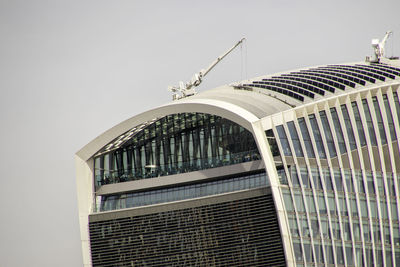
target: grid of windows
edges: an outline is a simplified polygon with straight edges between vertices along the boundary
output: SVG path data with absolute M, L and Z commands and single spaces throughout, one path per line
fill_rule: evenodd
M 105 211 L 128 208 L 143 206 L 174 201 L 189 199 L 200 197 L 208 196 L 241 190 L 249 189 L 268 186 L 269 182 L 268 178 L 265 172 L 262 173 L 245 175 L 214 181 L 182 186 L 176 186 L 172 188 L 166 188 L 142 192 L 130 193 L 126 193 L 115 195 L 111 195 L 101 196 L 98 204 L 101 206 L 96 211 Z
M 94 159 L 95 177 L 95 185 L 100 186 L 106 184 L 122 182 L 189 172 L 261 159 L 257 146 L 251 133 L 241 126 L 233 122 L 215 115 L 200 113 L 180 113 L 167 116 L 157 120 L 133 134 L 127 139 L 124 133 L 124 143 L 117 146 L 118 142 L 114 141 L 110 143 L 117 149 L 99 155 Z M 122 139 L 118 136 L 117 140 Z
M 299 266 L 310 264 L 323 264 L 339 266 L 378 266 L 400 266 L 400 248 L 399 195 L 399 191 L 395 186 L 400 184 L 400 173 L 394 172 L 399 166 L 380 166 L 373 170 L 355 168 L 352 162 L 360 160 L 349 156 L 350 168 L 343 168 L 340 159 L 338 167 L 323 164 L 318 160 L 309 166 L 301 165 L 302 160 L 296 159 L 302 154 L 295 152 L 287 168 L 287 183 L 281 186 L 296 261 Z M 340 154 L 346 153 L 346 137 L 349 141 L 348 145 L 351 150 L 366 146 L 365 131 L 370 139 L 370 145 L 378 147 L 378 155 L 384 153 L 380 145 L 386 145 L 389 132 L 392 141 L 397 141 L 396 128 L 393 113 L 398 112 L 397 107 L 392 107 L 386 93 L 379 96 L 374 96 L 369 99 L 361 99 L 361 107 L 354 100 L 349 111 L 345 104 L 340 106 L 340 112 L 335 108 L 308 115 L 310 126 L 308 127 L 304 117 L 298 119 L 300 132 L 297 132 L 293 121 L 287 122 L 287 133 L 282 125 L 275 126 L 281 137 L 290 134 L 291 139 L 285 140 L 285 146 L 301 149 L 302 144 L 306 151 L 318 151 L 321 159 L 327 158 L 319 151 L 325 147 L 329 149 L 328 161 L 337 156 L 335 148 L 339 148 Z M 400 107 L 397 94 L 393 92 L 394 105 Z M 315 142 L 311 142 L 308 131 L 312 131 Z M 364 153 L 358 157 L 366 157 L 371 161 L 369 153 Z M 396 151 L 398 144 L 394 142 L 390 149 Z M 355 133 L 360 142 L 357 146 Z M 319 127 L 318 120 L 320 121 L 323 128 Z M 332 124 L 328 121 L 331 115 Z M 361 110 L 365 116 L 359 115 Z M 378 145 L 377 135 L 380 141 Z

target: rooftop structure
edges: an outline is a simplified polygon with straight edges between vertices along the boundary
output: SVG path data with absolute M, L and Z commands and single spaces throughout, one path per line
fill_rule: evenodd
M 400 100 L 400 60 L 382 58 L 377 62 L 363 62 L 312 67 L 264 76 L 198 93 L 139 114 L 113 127 L 82 148 L 76 155 L 79 210 L 84 266 L 358 266 L 400 266 Z

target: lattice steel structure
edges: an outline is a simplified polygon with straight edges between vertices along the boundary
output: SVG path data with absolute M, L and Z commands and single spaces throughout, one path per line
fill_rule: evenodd
M 130 118 L 101 135 L 78 152 L 76 157 L 78 192 L 82 245 L 85 266 L 395 266 L 400 267 L 400 101 L 400 64 L 398 60 L 385 60 L 384 63 L 357 63 L 321 66 L 265 76 L 230 86 L 224 86 L 176 101 Z

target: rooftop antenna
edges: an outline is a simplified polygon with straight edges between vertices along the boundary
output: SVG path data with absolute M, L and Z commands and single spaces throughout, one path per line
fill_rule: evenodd
M 174 93 L 172 97 L 174 101 L 175 100 L 194 95 L 196 92 L 195 87 L 199 86 L 206 75 L 224 58 L 230 53 L 246 39 L 244 38 L 243 38 L 240 40 L 233 46 L 220 56 L 207 68 L 202 70 L 194 75 L 191 80 L 185 84 L 185 83 L 181 81 L 179 82 L 179 86 L 168 86 L 168 90 Z
M 370 62 L 378 62 L 378 64 L 381 60 L 381 59 L 385 57 L 385 45 L 388 38 L 392 35 L 392 31 L 387 31 L 385 35 L 381 41 L 378 39 L 372 39 L 372 46 L 374 49 L 374 51 L 375 53 L 373 58 L 368 60 Z

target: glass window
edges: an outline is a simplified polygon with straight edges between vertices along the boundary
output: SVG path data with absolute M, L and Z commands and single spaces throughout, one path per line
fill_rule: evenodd
M 364 130 L 361 118 L 357 104 L 357 102 L 352 102 L 352 107 L 356 124 L 357 125 L 359 140 L 360 138 L 360 144 L 361 146 L 365 146 L 366 144 L 366 142 Z
M 337 263 L 340 265 L 344 265 L 344 258 L 343 254 L 342 245 L 339 241 L 338 243 L 340 244 L 336 244 L 336 251 Z
M 95 157 L 96 169 L 100 166 L 101 171 L 94 174 L 98 185 L 122 182 L 188 172 L 195 170 L 204 169 L 226 165 L 234 164 L 261 159 L 252 133 L 233 122 L 218 116 L 201 113 L 179 113 L 146 122 L 131 129 L 114 140 L 99 151 Z
M 325 241 L 325 245 L 326 257 L 329 265 L 330 264 L 335 264 L 334 260 L 334 256 L 331 243 L 328 240 L 326 243 Z
M 281 144 L 282 149 L 285 156 L 290 156 L 292 155 L 291 151 L 287 138 L 287 136 L 284 129 L 282 125 L 280 125 L 276 127 Z
M 355 183 L 357 187 L 358 193 L 365 194 L 365 189 L 364 185 L 363 176 L 361 172 L 359 171 L 355 171 L 355 177 L 354 175 L 355 181 Z
M 314 188 L 317 190 L 323 190 L 322 183 L 321 184 L 321 179 L 319 171 L 317 168 L 311 168 L 311 172 L 313 179 Z
M 288 189 L 282 189 L 285 205 L 287 212 L 294 212 L 294 210 L 292 198 L 290 193 Z
M 320 111 L 319 115 L 320 115 L 321 120 L 323 128 L 325 135 L 326 141 L 328 146 L 330 157 L 336 157 L 337 155 L 332 134 L 327 117 L 325 111 Z
M 397 117 L 400 125 L 400 104 L 398 94 L 395 92 L 393 92 L 394 102 L 396 107 L 397 115 Z
M 376 96 L 372 97 L 376 118 L 377 119 L 378 127 L 380 135 L 381 143 L 382 145 L 387 144 L 387 140 L 384 126 L 382 116 L 379 105 L 378 100 Z
M 343 183 L 342 178 L 341 172 L 335 170 L 334 173 L 335 182 L 336 186 L 336 190 L 341 192 L 344 191 Z
M 333 191 L 333 186 L 330 172 L 328 171 L 330 170 L 323 170 L 324 179 L 326 190 L 331 191 Z
M 265 131 L 266 135 L 270 148 L 271 152 L 273 156 L 273 157 L 280 156 L 279 149 L 274 135 L 272 129 Z
M 312 130 L 314 139 L 316 144 L 316 147 L 318 151 L 319 157 L 323 159 L 326 159 L 326 155 L 320 131 L 314 114 L 310 114 L 309 117 Z
M 341 155 L 342 154 L 347 152 L 347 150 L 345 144 L 344 138 L 338 115 L 337 111 L 336 113 L 336 108 L 331 108 L 330 110 L 334 126 L 338 143 Z
M 304 118 L 299 118 L 298 121 L 301 132 L 307 153 L 308 157 L 311 158 L 315 158 L 315 155 L 311 140 L 306 123 Z
M 347 134 L 349 141 L 350 149 L 352 150 L 356 149 L 356 143 L 353 131 L 353 127 L 351 122 L 347 108 L 345 104 L 344 104 L 342 105 L 341 106 L 342 114 L 343 116 Z
M 300 142 L 299 137 L 297 132 L 293 121 L 291 121 L 287 123 L 290 135 L 292 141 L 296 156 L 299 157 L 304 157 Z
M 374 181 L 373 176 L 371 172 L 366 172 L 366 178 L 367 182 L 368 192 L 370 195 L 374 195 L 376 194 L 375 189 Z
M 324 195 L 320 193 L 318 195 L 318 200 L 319 212 L 321 216 L 326 215 L 327 213 L 326 205 Z
M 374 127 L 371 115 L 371 112 L 369 108 L 368 103 L 366 99 L 364 99 L 362 100 L 364 112 L 367 124 L 369 134 L 372 147 L 377 145 L 377 142 Z
M 303 241 L 304 245 L 302 246 L 304 246 L 304 250 L 306 258 L 306 262 L 310 263 L 313 262 L 313 253 L 311 245 L 309 241 Z
M 294 166 L 290 166 L 289 173 L 290 171 L 290 176 L 292 181 L 292 185 L 295 187 L 300 187 L 300 184 L 298 176 L 296 167 Z
M 394 122 L 392 114 L 392 110 L 389 103 L 388 98 L 386 94 L 384 94 L 382 95 L 385 107 L 386 114 L 390 132 L 391 140 L 394 141 L 397 139 L 395 129 Z
M 300 172 L 302 181 L 304 188 L 311 188 L 311 186 L 310 177 L 309 177 L 307 168 L 303 167 L 301 167 L 299 168 Z
M 300 240 L 294 240 L 293 242 L 294 250 L 297 263 L 298 262 L 302 262 L 303 257 L 302 256 L 302 250 L 300 242 Z
M 301 213 L 305 212 L 305 209 L 303 200 L 302 196 L 300 192 L 294 192 L 294 196 L 297 210 L 297 212 Z
M 346 183 L 347 192 L 349 193 L 353 193 L 354 192 L 353 188 L 353 184 L 351 172 L 348 170 L 344 170 L 344 172 Z

